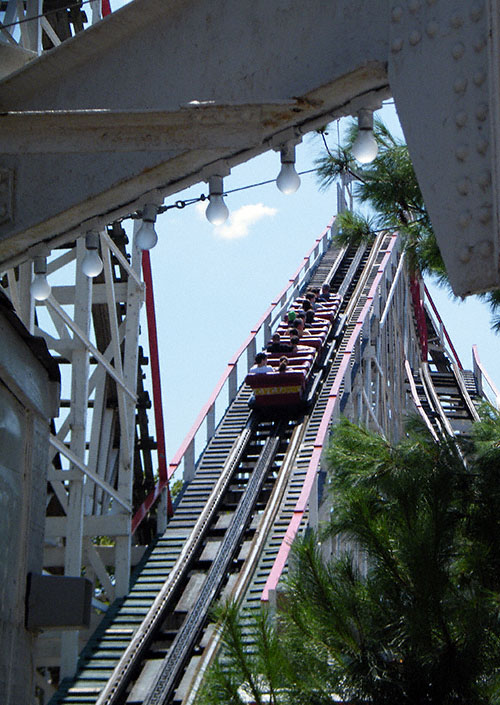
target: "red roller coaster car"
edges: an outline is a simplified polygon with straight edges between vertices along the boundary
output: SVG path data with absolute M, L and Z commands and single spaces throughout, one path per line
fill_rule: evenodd
M 333 295 L 331 301 L 322 303 L 322 308 L 315 312 L 314 321 L 306 327 L 295 353 L 285 353 L 288 360 L 288 366 L 285 372 L 278 372 L 279 362 L 283 353 L 268 354 L 267 364 L 276 369 L 275 373 L 249 373 L 244 380 L 253 390 L 252 404 L 254 408 L 297 407 L 304 402 L 307 396 L 308 383 L 317 360 L 321 359 L 323 349 L 338 315 L 341 299 L 338 295 Z M 276 331 L 285 339 L 288 335 L 287 322 L 282 322 Z M 301 299 L 297 299 L 290 310 L 298 311 L 301 307 Z

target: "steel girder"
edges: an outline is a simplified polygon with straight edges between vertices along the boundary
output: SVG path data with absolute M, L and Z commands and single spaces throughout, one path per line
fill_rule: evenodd
M 205 178 L 223 167 L 227 168 L 345 114 L 354 113 L 361 107 L 377 108 L 384 97 L 393 94 L 409 148 L 454 289 L 461 295 L 498 286 L 498 125 L 499 121 L 498 0 L 339 0 L 334 3 L 311 0 L 305 5 L 297 0 L 239 0 L 237 8 L 228 0 L 138 0 L 35 60 L 0 83 L 0 169 L 0 261 L 9 266 L 22 260 L 27 249 L 44 240 L 49 246 L 74 236 L 76 230 L 100 227 L 111 220 Z

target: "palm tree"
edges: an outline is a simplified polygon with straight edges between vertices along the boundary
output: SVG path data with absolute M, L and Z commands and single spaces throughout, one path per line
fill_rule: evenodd
M 374 124 L 374 134 L 379 146 L 378 155 L 372 163 L 364 166 L 355 161 L 350 151 L 357 134 L 357 126 L 353 122 L 347 133 L 345 142 L 333 152 L 327 147 L 324 130 L 322 134 L 326 153 L 316 160 L 320 188 L 326 189 L 342 174 L 348 174 L 354 181 L 354 193 L 360 203 L 368 205 L 373 213 L 370 217 L 348 211 L 339 215 L 337 219 L 341 242 L 355 244 L 372 239 L 379 230 L 399 230 L 405 243 L 411 272 L 430 275 L 451 292 L 451 288 L 427 210 L 419 187 L 406 144 L 392 135 L 382 121 L 375 119 Z M 493 314 L 492 329 L 500 333 L 500 290 L 480 295 L 488 304 Z

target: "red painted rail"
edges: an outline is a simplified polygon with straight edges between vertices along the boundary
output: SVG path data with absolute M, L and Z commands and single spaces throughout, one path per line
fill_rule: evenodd
M 426 286 L 424 285 L 425 294 L 438 321 L 441 327 L 444 336 L 460 370 L 463 370 L 463 367 L 458 355 L 454 347 L 450 337 L 431 296 Z
M 386 267 L 390 260 L 397 240 L 397 235 L 393 235 L 388 248 L 381 262 L 365 303 L 359 315 L 349 339 L 332 386 L 324 413 L 313 445 L 313 450 L 300 495 L 297 501 L 292 518 L 289 524 L 263 591 L 261 598 L 264 602 L 269 600 L 269 592 L 276 589 L 289 555 L 290 549 L 306 510 L 310 495 L 320 462 L 323 450 L 328 436 L 331 420 L 340 398 L 340 391 L 346 373 L 349 368 L 356 345 L 359 341 L 361 332 L 366 319 L 371 308 Z
M 190 430 L 168 466 L 159 468 L 159 481 L 135 514 L 132 521 L 132 532 L 135 531 L 150 509 L 168 486 L 169 481 L 182 462 L 187 450 L 195 440 L 197 434 L 211 409 L 212 409 L 236 366 L 272 313 L 278 308 L 289 292 L 294 290 L 302 275 L 313 266 L 320 255 L 321 244 L 328 241 L 334 220 L 332 219 L 319 238 L 315 240 L 313 245 L 294 275 L 273 302 L 252 330 L 249 336 L 229 362 L 226 369 L 209 399 L 203 407 Z M 148 290 L 153 292 L 149 254 L 146 250 L 143 254 L 143 269 L 146 286 L 146 304 L 148 312 Z M 158 366 L 157 375 L 153 373 L 153 391 L 155 410 L 156 415 L 157 399 L 161 409 L 161 392 L 159 370 Z M 154 313 L 154 301 L 153 299 L 151 325 L 148 313 L 148 331 L 154 328 L 156 341 L 156 323 Z M 157 390 L 160 394 L 155 398 L 155 377 L 157 381 Z M 163 426 L 163 415 L 161 415 L 162 438 L 164 439 Z M 158 359 L 157 344 L 153 343 L 156 353 L 156 359 Z M 151 352 L 151 340 L 150 342 L 150 353 L 152 364 L 154 356 Z M 160 442 L 158 441 L 158 454 L 160 459 Z M 169 512 L 171 508 L 171 501 L 169 496 Z M 165 457 L 164 444 L 163 439 L 163 457 Z M 157 438 L 159 438 L 159 432 L 157 427 Z M 147 276 L 151 284 L 148 285 Z M 313 257 L 316 250 L 317 256 Z
M 158 471 L 159 479 L 157 484 L 134 514 L 132 521 L 132 533 L 136 530 L 162 492 L 166 488 L 168 493 L 167 504 L 168 516 L 172 516 L 173 512 L 168 481 L 164 424 L 158 346 L 153 284 L 150 256 L 149 251 L 144 250 L 142 254 L 142 266 L 146 292 L 146 310 L 148 329 L 149 352 L 152 378 L 152 386 L 158 463 Z
M 410 289 L 417 327 L 417 331 L 419 338 L 421 354 L 421 358 L 423 362 L 427 362 L 428 356 L 428 333 L 423 298 L 421 295 L 421 282 L 420 278 L 414 275 L 411 279 L 410 284 Z
M 216 386 L 210 398 L 203 407 L 193 425 L 176 453 L 169 464 L 168 477 L 170 478 L 180 465 L 186 451 L 191 444 L 204 421 L 210 409 L 212 408 L 225 385 L 231 373 L 258 333 L 271 313 L 276 309 L 283 298 L 299 279 L 301 274 L 305 269 L 309 269 L 311 265 L 310 260 L 311 256 L 319 245 L 328 238 L 328 234 L 334 221 L 332 220 L 319 238 L 315 240 L 314 244 L 304 259 L 302 264 L 279 295 L 275 298 L 273 302 L 252 330 L 249 336 L 229 362 L 225 371 Z

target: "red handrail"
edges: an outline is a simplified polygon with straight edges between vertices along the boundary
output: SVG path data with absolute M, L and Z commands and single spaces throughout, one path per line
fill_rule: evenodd
M 421 352 L 421 358 L 423 362 L 427 362 L 428 358 L 428 337 L 427 324 L 425 314 L 424 304 L 421 295 L 421 281 L 417 276 L 413 275 L 410 281 L 410 290 L 414 309 Z
M 445 326 L 442 320 L 431 296 L 425 284 L 424 283 L 424 288 L 425 294 L 431 306 L 433 311 L 442 327 L 444 335 L 451 351 L 455 359 L 460 370 L 464 370 L 462 364 L 457 353 Z
M 163 489 L 167 486 L 167 511 L 169 517 L 173 515 L 173 511 L 168 481 L 168 476 L 166 458 L 166 450 L 161 387 L 156 319 L 151 264 L 149 251 L 144 250 L 142 254 L 142 266 L 146 297 L 146 311 L 148 327 L 149 354 L 151 367 L 153 400 L 157 445 L 159 481 L 135 513 L 132 520 L 132 533 L 136 530 Z
M 170 478 L 180 464 L 184 454 L 191 443 L 204 420 L 209 410 L 214 403 L 233 369 L 237 364 L 239 359 L 248 347 L 253 338 L 254 338 L 272 310 L 274 310 L 290 287 L 300 275 L 305 263 L 323 239 L 333 223 L 333 218 L 318 239 L 316 239 L 308 254 L 304 258 L 303 263 L 297 270 L 293 278 L 289 279 L 288 283 L 284 288 L 252 329 L 250 335 L 237 351 L 228 364 L 226 370 L 215 387 L 214 391 L 202 409 L 193 425 L 169 464 L 168 476 Z
M 355 345 L 359 337 L 367 315 L 371 307 L 386 266 L 390 259 L 398 236 L 396 234 L 392 236 L 391 241 L 381 262 L 365 303 L 356 321 L 354 330 L 349 339 L 338 370 L 336 374 L 313 446 L 313 450 L 300 495 L 298 499 L 290 522 L 267 580 L 261 597 L 261 601 L 268 601 L 270 590 L 275 590 L 287 560 L 292 545 L 305 512 L 310 494 L 321 459 L 324 445 L 328 435 L 331 419 L 338 400 L 344 376 L 350 364 Z
M 240 358 L 258 332 L 272 310 L 278 305 L 282 298 L 297 279 L 314 251 L 322 241 L 334 222 L 333 218 L 320 236 L 316 240 L 294 275 L 259 320 L 256 327 L 252 328 L 250 335 L 229 362 L 225 371 L 216 386 L 209 399 L 202 408 L 193 425 L 166 469 L 159 471 L 160 476 L 159 481 L 135 513 L 132 522 L 132 532 L 134 532 L 164 490 L 172 476 L 179 466 L 187 449 L 195 437 L 210 409 L 214 403 L 232 371 L 236 366 Z M 146 286 L 146 303 L 148 311 L 148 290 L 152 292 L 152 282 L 149 252 L 144 250 L 143 257 L 143 269 Z M 151 320 L 148 313 L 148 331 L 154 329 L 156 338 L 156 323 L 154 313 L 154 299 L 152 299 L 152 309 Z M 158 399 L 161 406 L 161 389 L 159 385 L 159 365 L 157 375 L 153 374 L 153 396 L 155 388 L 155 376 L 158 381 Z M 171 517 L 172 506 L 169 492 L 168 508 Z M 153 345 L 157 355 L 157 340 Z M 163 431 L 163 417 L 161 413 L 161 427 Z M 153 364 L 153 356 L 150 343 L 151 360 Z M 160 458 L 160 445 L 158 445 L 158 453 Z M 149 276 L 149 284 L 145 279 Z M 155 400 L 155 415 L 157 405 Z M 163 441 L 164 445 L 164 434 L 162 434 Z

